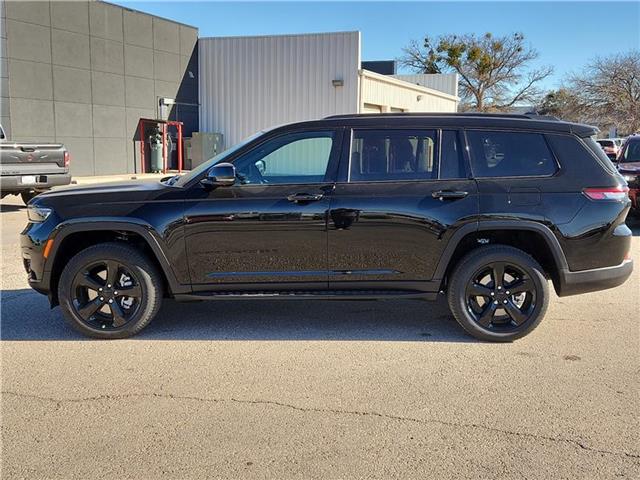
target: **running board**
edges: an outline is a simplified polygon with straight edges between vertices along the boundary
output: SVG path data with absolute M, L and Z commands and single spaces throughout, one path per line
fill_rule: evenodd
M 270 299 L 279 300 L 306 300 L 310 299 L 357 300 L 402 299 L 415 299 L 436 300 L 438 292 L 427 292 L 411 290 L 337 290 L 292 291 L 220 291 L 198 292 L 187 294 L 178 294 L 173 297 L 177 300 L 182 301 L 221 300 L 244 300 L 257 299 L 266 300 Z

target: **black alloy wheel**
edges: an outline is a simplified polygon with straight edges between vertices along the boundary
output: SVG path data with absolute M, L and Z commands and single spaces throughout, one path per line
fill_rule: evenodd
M 466 254 L 457 264 L 448 277 L 448 302 L 454 317 L 466 331 L 478 339 L 501 342 L 508 342 L 523 337 L 535 329 L 544 316 L 549 302 L 548 282 L 544 270 L 537 261 L 528 254 L 514 247 L 503 245 L 490 245 L 479 247 Z
M 71 258 L 63 270 L 58 282 L 58 299 L 66 321 L 76 330 L 90 337 L 106 339 L 125 338 L 136 334 L 149 324 L 159 310 L 163 295 L 163 279 L 154 262 L 135 246 L 124 242 L 109 242 L 91 246 L 81 251 Z
M 77 313 L 89 326 L 103 330 L 123 327 L 133 318 L 140 307 L 142 296 L 142 290 L 140 282 L 129 268 L 114 260 L 105 260 L 88 264 L 77 273 L 73 281 L 72 289 L 73 295 L 73 306 Z
M 478 324 L 485 328 L 503 332 L 509 332 L 514 331 L 530 320 L 535 309 L 536 303 L 536 289 L 533 281 L 520 267 L 505 262 L 497 261 L 484 266 L 473 274 L 466 288 L 467 306 L 470 313 Z

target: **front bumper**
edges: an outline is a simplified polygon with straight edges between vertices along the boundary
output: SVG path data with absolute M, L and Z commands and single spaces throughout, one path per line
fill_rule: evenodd
M 43 254 L 45 244 L 49 237 L 52 231 L 51 225 L 46 221 L 42 223 L 29 223 L 20 235 L 21 253 L 23 264 L 28 277 L 29 286 L 38 292 L 47 295 L 50 293 L 50 273 L 47 269 L 46 260 Z
M 36 179 L 36 183 L 32 183 L 28 184 L 22 183 L 22 175 L 4 175 L 0 176 L 0 191 L 11 193 L 19 193 L 25 191 L 29 191 L 33 190 L 38 191 L 43 191 L 51 188 L 55 186 L 69 185 L 71 182 L 71 174 L 67 173 L 61 173 L 57 174 L 49 174 L 35 175 Z
M 560 271 L 560 284 L 557 293 L 560 297 L 592 292 L 616 287 L 624 283 L 629 277 L 633 270 L 633 260 L 629 259 L 624 261 L 619 265 L 610 267 L 579 271 L 574 272 L 566 270 Z

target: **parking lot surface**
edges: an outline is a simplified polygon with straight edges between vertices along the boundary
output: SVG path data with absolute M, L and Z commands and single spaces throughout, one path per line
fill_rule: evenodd
M 18 234 L 26 222 L 25 209 L 17 199 L 7 198 L 1 202 L 2 273 L 1 278 L 2 478 L 139 478 L 437 478 L 640 478 L 639 362 L 640 342 L 640 221 L 634 223 L 633 255 L 637 266 L 632 278 L 619 288 L 575 297 L 553 298 L 546 318 L 530 336 L 511 344 L 487 344 L 472 339 L 456 324 L 443 299 L 433 303 L 414 300 L 366 302 L 344 301 L 270 301 L 178 303 L 167 299 L 158 318 L 135 339 L 97 342 L 74 333 L 64 324 L 59 308 L 50 310 L 46 298 L 30 290 L 21 263 Z

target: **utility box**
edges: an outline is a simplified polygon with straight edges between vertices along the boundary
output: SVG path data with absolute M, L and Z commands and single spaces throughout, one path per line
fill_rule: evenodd
M 190 164 L 191 169 L 195 168 L 221 152 L 224 150 L 223 135 L 220 133 L 215 133 L 193 132 L 191 137 L 188 142 L 189 146 L 187 148 L 187 142 L 185 142 L 185 157 Z

